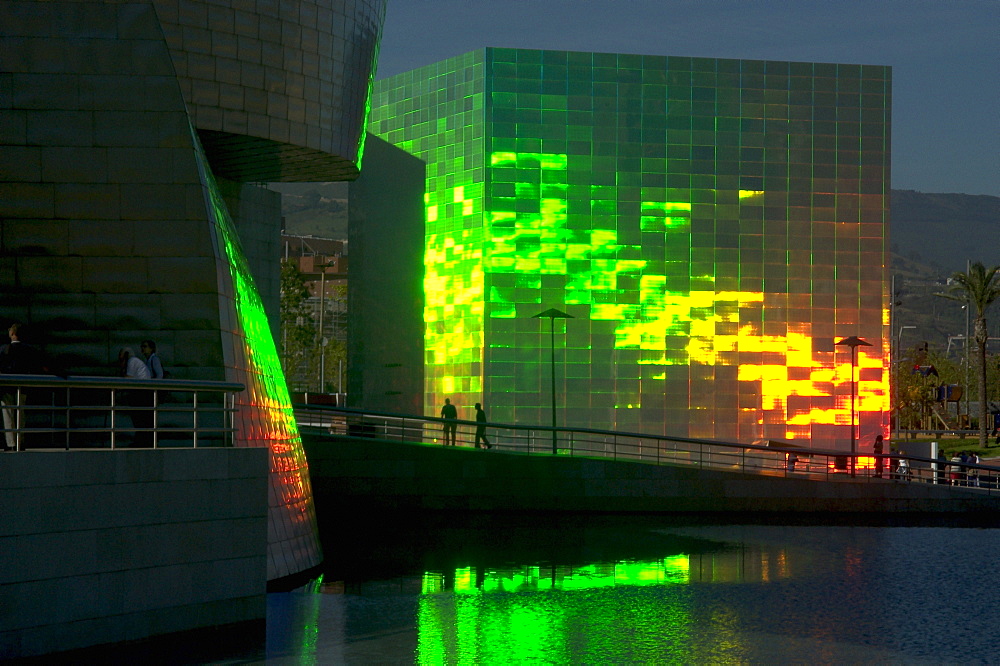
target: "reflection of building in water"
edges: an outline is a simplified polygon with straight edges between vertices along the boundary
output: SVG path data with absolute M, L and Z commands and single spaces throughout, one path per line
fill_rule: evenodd
M 762 548 L 743 544 L 737 548 L 690 554 L 679 554 L 648 561 L 623 561 L 576 566 L 556 565 L 531 565 L 498 569 L 467 567 L 448 572 L 427 572 L 423 575 L 417 615 L 418 628 L 417 653 L 418 662 L 447 663 L 454 661 L 493 662 L 572 662 L 601 655 L 602 661 L 622 663 L 635 660 L 643 645 L 656 646 L 661 655 L 666 646 L 684 646 L 698 640 L 698 621 L 686 595 L 670 591 L 688 584 L 770 582 L 793 575 L 786 548 Z M 637 588 L 635 593 L 609 594 L 612 588 Z M 728 641 L 737 640 L 732 636 L 714 636 L 713 640 Z
M 705 553 L 672 555 L 659 560 L 645 561 L 624 561 L 577 566 L 557 565 L 552 566 L 532 565 L 500 569 L 466 567 L 450 572 L 425 572 L 422 579 L 421 594 L 445 593 L 468 594 L 483 592 L 562 591 L 592 590 L 620 586 L 642 586 L 698 583 L 763 582 L 792 576 L 787 552 L 783 549 L 771 551 L 745 545 L 737 549 Z

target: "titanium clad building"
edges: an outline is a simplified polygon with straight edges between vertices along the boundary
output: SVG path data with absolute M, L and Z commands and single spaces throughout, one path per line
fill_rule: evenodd
M 350 180 L 359 176 L 369 98 L 385 7 L 384 0 L 314 0 L 241 2 L 236 0 L 69 1 L 6 0 L 0 4 L 0 290 L 0 312 L 8 321 L 29 321 L 58 365 L 75 375 L 111 375 L 118 348 L 151 337 L 175 379 L 229 380 L 247 386 L 237 398 L 235 445 L 270 449 L 267 573 L 269 581 L 305 571 L 322 561 L 308 468 L 272 334 L 269 305 L 277 310 L 280 196 L 260 184 L 267 181 Z
M 857 352 L 857 435 L 864 444 L 886 429 L 888 400 L 886 279 L 888 254 L 890 67 L 735 60 L 486 48 L 376 82 L 369 130 L 427 162 L 425 274 L 425 410 L 435 414 L 446 396 L 461 406 L 460 417 L 471 419 L 473 402 L 483 401 L 493 422 L 549 423 L 549 322 L 532 316 L 554 307 L 574 317 L 554 320 L 559 424 L 739 441 L 767 438 L 795 440 L 816 447 L 847 448 L 851 439 L 852 351 L 834 343 L 853 334 L 874 344 Z

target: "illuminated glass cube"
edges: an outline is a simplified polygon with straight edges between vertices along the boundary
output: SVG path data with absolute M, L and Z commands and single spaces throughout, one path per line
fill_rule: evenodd
M 833 343 L 854 334 L 875 345 L 859 349 L 856 370 L 858 441 L 867 442 L 888 428 L 887 307 L 890 105 L 891 73 L 888 67 L 525 50 L 487 48 L 376 82 L 368 130 L 427 161 L 425 276 L 425 410 L 435 415 L 446 396 L 461 406 L 460 417 L 471 418 L 470 404 L 483 401 L 492 422 L 550 423 L 550 322 L 532 316 L 553 307 L 575 318 L 554 320 L 558 424 L 736 441 L 790 439 L 824 448 L 849 446 L 852 391 L 850 350 Z

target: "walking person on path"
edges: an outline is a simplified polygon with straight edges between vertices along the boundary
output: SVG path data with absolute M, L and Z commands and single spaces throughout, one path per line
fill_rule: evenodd
M 475 403 L 476 415 L 476 419 L 477 424 L 475 438 L 475 444 L 477 448 L 481 448 L 491 449 L 492 447 L 485 435 L 485 424 L 487 420 L 485 412 L 482 408 L 481 403 Z M 480 440 L 484 446 L 480 447 Z
M 979 468 L 969 468 L 968 473 L 968 485 L 976 487 L 980 487 Z M 968 463 L 975 465 L 981 465 L 981 458 L 976 452 L 970 452 L 968 458 Z

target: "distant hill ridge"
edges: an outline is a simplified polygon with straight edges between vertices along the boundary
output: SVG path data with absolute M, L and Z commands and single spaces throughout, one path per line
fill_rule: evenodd
M 892 190 L 890 236 L 892 255 L 892 273 L 896 278 L 897 305 L 895 328 L 900 325 L 917 326 L 916 330 L 906 330 L 902 341 L 927 340 L 936 347 L 944 348 L 950 335 L 962 334 L 965 326 L 964 315 L 957 303 L 933 295 L 943 290 L 946 278 L 956 271 L 965 271 L 967 260 L 981 261 L 989 267 L 1000 263 L 1000 196 L 916 192 L 911 190 Z M 275 183 L 270 186 L 283 194 L 283 212 L 287 233 L 347 240 L 347 183 L 329 183 Z M 1000 316 L 995 306 L 988 314 L 988 320 L 995 323 Z
M 944 193 L 925 193 L 909 190 L 891 190 L 891 211 L 890 240 L 893 253 L 920 263 L 932 264 L 946 274 L 966 270 L 966 261 L 980 261 L 989 266 L 1000 264 L 1000 197 L 991 196 Z
M 1000 196 L 942 193 L 926 193 L 909 190 L 892 190 L 890 236 L 894 267 L 922 266 L 931 272 L 946 276 L 955 271 L 965 270 L 967 260 L 981 261 L 988 266 L 1000 263 Z M 347 184 L 339 182 L 327 183 L 275 183 L 270 186 L 283 194 L 283 212 L 288 233 L 347 240 Z

